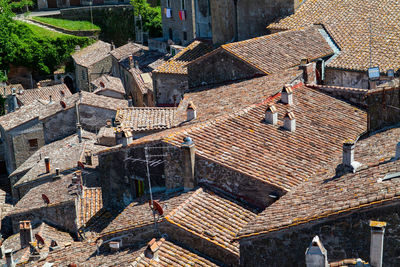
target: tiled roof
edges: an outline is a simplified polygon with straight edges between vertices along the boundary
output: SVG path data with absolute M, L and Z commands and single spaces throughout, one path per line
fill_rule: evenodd
M 48 252 L 52 240 L 57 242 L 58 246 L 63 247 L 73 241 L 72 237 L 68 233 L 60 231 L 50 226 L 45 223 L 42 223 L 37 225 L 33 225 L 32 230 L 33 234 L 39 234 L 43 238 L 45 242 L 44 247 L 40 250 Z M 14 261 L 20 262 L 26 262 L 29 258 L 30 252 L 30 248 L 28 247 L 21 249 L 20 239 L 20 235 L 21 234 L 17 233 L 4 240 L 3 243 L 5 249 L 13 249 L 13 255 Z M 3 263 L 2 261 L 4 260 L 0 260 L 0 263 L 5 264 L 5 258 Z
M 106 74 L 101 76 L 92 82 L 96 89 L 93 93 L 97 94 L 105 90 L 109 90 L 117 92 L 123 94 L 125 94 L 125 90 L 121 80 L 120 78 L 114 77 Z M 103 83 L 104 87 L 102 85 Z
M 0 126 L 5 130 L 3 131 L 8 131 L 13 129 L 19 126 L 32 120 L 38 119 L 38 116 L 40 113 L 46 106 L 45 104 L 37 100 L 28 105 L 25 105 L 18 109 L 17 111 L 9 113 L 3 116 L 0 116 Z
M 239 242 L 232 242 L 236 235 L 242 227 L 246 225 L 250 220 L 254 218 L 256 214 L 248 208 L 240 204 L 236 201 L 203 188 L 199 188 L 194 192 L 192 196 L 185 201 L 177 208 L 166 214 L 166 220 L 171 223 L 176 225 L 181 228 L 196 235 L 229 251 L 234 254 L 239 255 Z
M 17 93 L 21 90 L 24 90 L 23 86 L 20 84 L 10 84 L 12 85 L 2 86 L 0 88 L 0 95 L 4 97 L 5 97 L 12 94 L 12 89 L 15 88 L 15 92 Z
M 137 107 L 130 108 L 118 109 L 115 119 L 116 119 L 116 123 L 120 123 L 122 129 L 128 128 L 136 132 L 143 131 L 160 130 L 167 129 L 171 128 L 175 126 L 176 108 L 172 108 L 144 107 L 145 108 Z
M 379 66 L 381 71 L 386 71 L 392 68 L 396 71 L 400 68 L 400 59 L 398 56 L 400 52 L 400 35 L 398 34 L 400 25 L 399 17 L 400 15 L 400 2 L 392 0 L 372 0 L 368 1 L 340 0 L 315 0 L 311 1 L 306 1 L 296 10 L 295 14 L 285 18 L 276 23 L 270 25 L 268 29 L 274 29 L 283 30 L 309 26 L 313 24 L 323 24 L 326 28 L 328 32 L 341 49 L 341 53 L 327 65 L 328 67 L 362 71 L 366 71 L 370 65 L 370 46 L 372 52 L 371 56 L 372 62 L 371 66 Z
M 39 89 L 30 89 L 21 91 L 21 94 L 18 90 L 17 93 L 17 99 L 24 105 L 30 104 L 31 103 L 35 101 L 33 100 L 42 100 L 48 102 L 50 101 L 50 97 L 51 97 L 51 101 L 53 101 L 57 102 L 63 99 L 72 95 L 70 91 L 66 85 L 64 84 L 58 84 L 52 86 L 37 88 Z
M 222 49 L 232 54 L 236 57 L 245 62 L 267 74 L 275 73 L 301 64 L 300 63 L 301 59 L 306 58 L 310 60 L 314 60 L 318 58 L 323 58 L 333 54 L 334 52 L 320 32 L 318 26 L 314 26 L 303 29 L 281 32 L 274 34 L 259 37 L 239 42 L 223 45 Z
M 149 49 L 145 46 L 138 44 L 130 42 L 126 44 L 115 49 L 109 53 L 119 61 L 124 59 L 128 57 L 133 54 L 133 55 L 143 50 L 147 50 Z
M 133 60 L 138 62 L 139 68 L 141 71 L 146 72 L 151 72 L 167 61 L 170 57 L 167 53 L 167 55 L 156 51 L 149 51 L 145 50 L 139 54 L 133 55 Z M 120 61 L 121 66 L 128 70 L 131 69 L 130 64 L 130 60 L 128 57 Z
M 80 198 L 80 202 L 78 210 L 78 225 L 80 226 L 84 226 L 92 217 L 96 215 L 103 206 L 102 196 L 102 192 L 101 188 L 89 188 L 85 187 L 83 188 L 82 197 Z
M 108 235 L 113 233 L 144 226 L 155 223 L 154 222 L 153 212 L 150 207 L 148 197 L 144 197 L 134 202 L 133 202 L 128 206 L 111 222 L 108 225 L 101 233 L 103 235 Z M 153 199 L 157 201 L 160 205 L 164 207 L 166 213 L 170 213 L 193 194 L 193 192 L 186 193 L 179 193 L 169 194 L 155 195 Z M 159 222 L 165 218 L 162 215 L 159 219 Z
M 310 175 L 336 161 L 342 153 L 342 142 L 349 138 L 354 138 L 366 130 L 367 126 L 367 117 L 365 112 L 353 106 L 302 85 L 298 85 L 293 91 L 294 105 L 290 106 L 278 101 L 280 93 L 270 97 L 264 102 L 263 97 L 259 99 L 261 103 L 245 109 L 240 113 L 194 125 L 190 128 L 178 131 L 163 140 L 175 146 L 180 146 L 185 136 L 190 136 L 196 145 L 196 155 L 207 159 L 254 178 L 261 180 L 288 191 L 307 179 Z M 273 126 L 264 122 L 266 106 L 273 102 L 278 110 L 278 126 Z M 296 118 L 296 132 L 290 132 L 283 129 L 283 116 L 288 110 L 293 111 Z
M 131 68 L 129 71 L 132 75 L 142 93 L 143 94 L 147 94 L 149 90 L 152 91 L 153 91 L 153 87 L 152 76 L 151 72 L 145 73 L 139 69 L 135 68 Z
M 93 154 L 104 149 L 106 147 L 95 144 L 96 140 L 90 139 L 83 139 L 82 143 L 78 142 L 76 135 L 73 137 L 68 137 L 63 141 L 57 141 L 58 148 L 51 144 L 41 148 L 32 155 L 32 159 L 27 159 L 28 163 L 20 167 L 22 168 L 16 170 L 12 175 L 28 169 L 27 173 L 14 185 L 17 187 L 23 184 L 36 180 L 46 179 L 50 176 L 54 175 L 56 168 L 60 168 L 60 172 L 67 172 L 77 170 L 77 162 L 80 161 L 84 163 L 84 159 L 83 155 L 85 151 L 91 151 Z M 50 160 L 51 169 L 49 174 L 45 173 L 44 157 L 48 156 Z M 91 167 L 85 164 L 85 169 L 89 169 L 94 170 L 98 163 L 97 158 L 94 154 Z
M 82 66 L 87 67 L 88 67 L 97 62 L 109 56 L 109 52 L 111 51 L 111 44 L 101 41 L 97 41 L 97 42 L 73 54 L 72 57 L 76 63 Z
M 281 198 L 260 214 L 240 232 L 240 237 L 248 236 L 271 232 L 314 221 L 320 219 L 355 211 L 364 208 L 370 208 L 394 201 L 398 202 L 400 195 L 400 180 L 396 178 L 381 182 L 377 180 L 384 178 L 386 174 L 392 174 L 400 171 L 400 161 L 393 160 L 400 133 L 400 128 L 392 128 L 375 134 L 357 142 L 355 148 L 355 160 L 363 164 L 360 170 L 355 173 L 348 173 L 337 178 L 334 171 L 322 170 L 309 181 L 301 185 Z
M 182 74 L 187 74 L 187 70 L 186 65 L 190 62 L 212 51 L 212 45 L 208 42 L 196 40 L 172 58 L 156 69 L 155 72 L 159 73 Z

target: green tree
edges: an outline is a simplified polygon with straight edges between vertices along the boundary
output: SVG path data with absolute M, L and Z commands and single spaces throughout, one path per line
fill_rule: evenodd
M 139 15 L 142 17 L 143 29 L 144 31 L 148 31 L 150 36 L 153 37 L 157 37 L 161 36 L 162 30 L 161 10 L 160 6 L 155 7 L 151 7 L 147 0 L 131 0 L 131 4 L 134 8 L 134 14 L 138 19 Z

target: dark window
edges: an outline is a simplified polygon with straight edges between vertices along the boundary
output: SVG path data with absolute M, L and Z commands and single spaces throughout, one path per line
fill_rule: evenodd
M 170 0 L 166 0 L 166 7 L 170 8 L 171 6 Z
M 173 40 L 173 32 L 171 28 L 169 28 L 169 39 Z
M 85 80 L 85 72 L 86 71 L 82 70 L 82 79 Z
M 185 0 L 181 0 L 181 10 L 185 10 Z
M 187 39 L 187 32 L 184 31 L 183 34 L 183 40 L 186 41 Z
M 29 139 L 28 142 L 29 142 L 29 146 L 31 150 L 36 150 L 38 147 L 38 140 L 36 139 Z

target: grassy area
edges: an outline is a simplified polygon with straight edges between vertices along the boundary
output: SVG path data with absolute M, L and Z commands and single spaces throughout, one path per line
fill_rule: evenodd
M 56 38 L 66 36 L 70 36 L 68 35 L 48 30 L 38 26 L 32 24 L 26 23 L 22 23 L 24 24 L 36 35 L 44 37 L 52 38 Z
M 56 27 L 62 28 L 68 30 L 73 30 L 77 31 L 84 30 L 100 30 L 100 27 L 97 26 L 88 21 L 74 21 L 70 20 L 60 19 L 45 17 L 33 17 L 30 19 L 40 22 L 52 25 Z

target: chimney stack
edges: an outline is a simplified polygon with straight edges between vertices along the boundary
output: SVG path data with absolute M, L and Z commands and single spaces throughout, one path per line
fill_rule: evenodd
M 284 117 L 284 128 L 289 131 L 291 132 L 295 132 L 296 128 L 296 122 L 295 117 L 293 112 L 287 112 Z
M 111 43 L 111 50 L 115 50 L 115 45 L 113 41 Z
M 183 179 L 184 191 L 188 191 L 192 189 L 197 186 L 197 182 L 195 176 L 195 145 L 191 138 L 190 137 L 186 137 L 182 140 L 185 142 L 183 142 L 181 147 L 183 156 Z
M 132 143 L 133 141 L 133 135 L 131 130 L 130 129 L 126 129 L 122 131 L 122 146 L 125 147 Z
M 128 107 L 133 107 L 133 101 L 132 96 L 128 96 Z
M 77 128 L 77 132 L 79 143 L 82 143 L 82 127 L 79 122 L 78 124 L 77 122 L 76 126 Z
M 15 267 L 16 265 L 13 259 L 13 254 L 11 249 L 7 249 L 5 252 L 6 262 L 6 266 L 9 267 Z
M 197 114 L 196 107 L 193 103 L 194 102 L 190 101 L 187 107 L 187 121 L 189 121 L 193 120 L 197 118 Z
M 12 88 L 12 94 L 11 99 L 12 97 L 11 101 L 12 99 L 11 107 L 12 105 L 11 110 L 12 112 L 16 111 L 19 107 L 17 98 L 16 93 L 16 89 L 14 88 Z
M 323 245 L 318 236 L 315 236 L 307 249 L 305 254 L 306 260 L 306 267 L 327 267 L 329 266 L 327 258 L 327 252 Z
M 271 125 L 276 125 L 278 120 L 278 115 L 277 110 L 275 106 L 276 105 L 271 104 L 269 105 L 268 106 L 266 110 L 265 117 L 265 118 L 266 123 L 273 124 Z
M 119 251 L 119 250 L 121 246 L 121 242 L 119 241 L 110 241 L 109 243 L 109 247 L 111 252 L 115 252 Z
M 55 170 L 55 177 L 54 175 L 53 180 L 57 180 L 57 179 L 61 178 L 60 175 L 60 170 L 61 169 L 57 168 Z
M 162 238 L 158 243 L 154 237 L 148 244 L 146 249 L 144 253 L 146 257 L 155 261 L 159 261 L 159 257 L 158 253 L 160 246 L 165 239 Z
M 289 85 L 285 85 L 282 90 L 281 95 L 281 102 L 285 104 L 292 105 L 293 105 L 293 90 L 291 86 Z
M 52 97 L 53 96 L 49 95 L 49 103 L 50 103 L 54 102 L 52 101 Z
M 20 232 L 20 240 L 21 248 L 24 248 L 29 246 L 29 243 L 33 242 L 33 238 L 32 227 L 30 221 L 21 221 L 19 222 Z
M 356 172 L 356 171 L 361 165 L 359 162 L 355 161 L 354 160 L 354 153 L 355 143 L 352 141 L 347 141 L 343 143 L 343 163 L 342 163 L 344 167 L 349 168 L 352 172 Z
M 370 221 L 371 233 L 370 255 L 370 259 L 371 265 L 373 267 L 382 267 L 383 255 L 383 247 L 384 235 L 386 224 L 386 222 L 372 221 Z
M 135 68 L 138 69 L 139 69 L 139 64 L 138 60 L 135 60 L 134 63 Z
M 130 67 L 131 69 L 135 67 L 134 64 L 133 57 L 131 54 L 129 57 L 129 61 Z
M 46 173 L 50 173 L 50 158 L 49 157 L 45 157 L 45 160 L 44 158 L 45 163 Z

